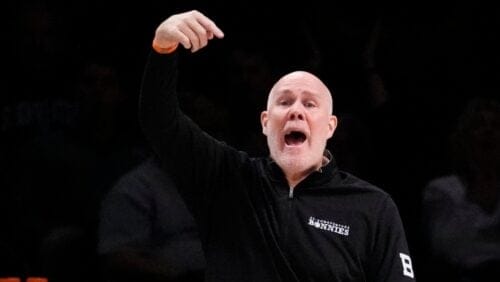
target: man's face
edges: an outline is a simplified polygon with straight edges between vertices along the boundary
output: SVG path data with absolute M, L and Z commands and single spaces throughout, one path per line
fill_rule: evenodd
M 332 99 L 328 88 L 316 77 L 309 73 L 301 71 L 291 73 L 280 79 L 273 87 L 268 98 L 267 110 L 262 112 L 261 121 L 263 132 L 266 136 L 271 156 L 286 173 L 307 175 L 311 171 L 320 168 L 323 160 L 323 154 L 327 141 L 334 133 L 337 123 L 336 117 L 332 115 Z

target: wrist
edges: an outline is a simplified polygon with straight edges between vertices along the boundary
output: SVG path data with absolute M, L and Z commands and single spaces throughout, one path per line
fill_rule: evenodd
M 178 45 L 178 43 L 166 44 L 160 44 L 155 40 L 153 40 L 152 45 L 153 48 L 157 53 L 162 54 L 169 54 L 173 52 L 177 49 Z

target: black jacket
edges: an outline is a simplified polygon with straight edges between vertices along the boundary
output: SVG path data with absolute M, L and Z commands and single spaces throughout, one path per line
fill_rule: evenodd
M 207 262 L 206 281 L 414 281 L 409 252 L 401 220 L 396 205 L 388 194 L 372 185 L 338 169 L 333 158 L 320 172 L 313 173 L 295 187 L 292 194 L 280 168 L 269 158 L 253 158 L 211 137 L 203 131 L 181 111 L 178 105 L 176 90 L 177 72 L 177 55 L 160 55 L 152 52 L 145 70 L 141 92 L 140 117 L 143 128 L 148 138 L 180 185 L 181 193 L 192 210 L 201 230 Z

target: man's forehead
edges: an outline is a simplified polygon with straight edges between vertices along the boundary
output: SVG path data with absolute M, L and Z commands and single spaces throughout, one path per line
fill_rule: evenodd
M 312 74 L 308 72 L 302 71 L 297 71 L 288 74 L 284 76 L 279 80 L 275 84 L 271 90 L 269 94 L 268 101 L 268 106 L 271 101 L 283 96 L 290 95 L 308 95 L 312 97 L 316 97 L 319 99 L 327 99 L 332 107 L 333 105 L 333 101 L 331 93 L 328 88 L 319 78 Z
M 272 88 L 269 98 L 273 99 L 277 97 L 292 95 L 300 95 L 320 98 L 325 97 L 329 97 L 331 95 L 327 87 L 320 81 L 294 80 L 286 80 L 278 83 Z
M 308 91 L 312 93 L 329 93 L 327 86 L 317 77 L 309 72 L 301 71 L 295 71 L 284 76 L 274 85 L 273 89 L 276 91 L 295 90 L 304 91 Z
M 298 80 L 304 82 L 308 81 L 313 82 L 317 82 L 321 83 L 321 80 L 313 74 L 305 71 L 296 71 L 285 75 L 281 78 L 279 79 L 277 84 L 285 82 Z

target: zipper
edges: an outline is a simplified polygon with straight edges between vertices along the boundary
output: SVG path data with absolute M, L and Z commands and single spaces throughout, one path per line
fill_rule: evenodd
M 294 190 L 291 186 L 289 189 L 288 197 L 286 205 L 285 215 L 283 225 L 283 240 L 284 252 L 288 257 L 289 232 L 291 216 L 293 213 Z

